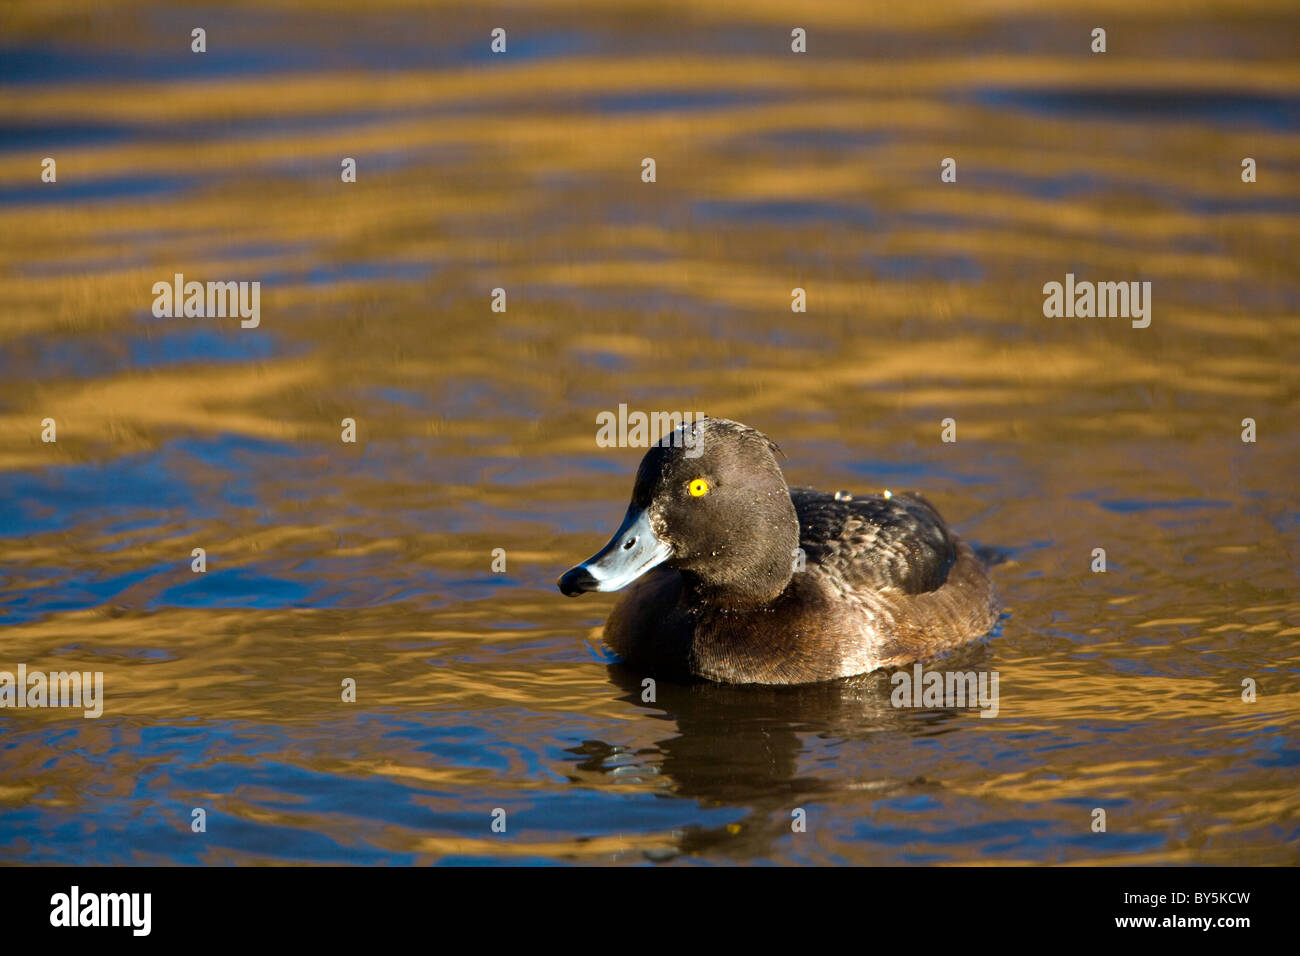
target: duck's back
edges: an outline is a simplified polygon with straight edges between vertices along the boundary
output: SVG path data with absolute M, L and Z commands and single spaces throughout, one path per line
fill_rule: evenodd
M 927 593 L 943 586 L 956 557 L 956 541 L 939 513 L 921 496 L 907 492 L 892 497 L 876 496 L 852 498 L 801 487 L 789 489 L 800 524 L 800 543 L 808 563 L 846 590 L 895 588 L 907 594 Z
M 790 490 L 801 524 L 801 546 L 807 554 L 807 576 L 838 605 L 855 609 L 855 614 L 840 612 L 826 616 L 844 626 L 840 635 L 841 669 L 844 675 L 906 664 L 950 649 L 986 634 L 997 621 L 997 603 L 984 564 L 969 545 L 950 530 L 939 512 L 922 496 L 908 492 L 843 500 L 813 489 L 798 488 Z

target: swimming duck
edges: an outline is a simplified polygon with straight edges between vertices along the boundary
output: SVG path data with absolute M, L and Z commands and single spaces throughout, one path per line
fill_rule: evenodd
M 776 458 L 779 448 L 758 430 L 727 419 L 707 418 L 685 425 L 649 448 L 639 467 L 625 518 L 607 546 L 557 579 L 564 595 L 627 589 L 607 620 L 603 640 L 632 668 L 654 676 L 745 684 L 801 684 L 847 677 L 926 658 L 984 635 L 996 623 L 997 603 L 983 562 L 922 496 L 910 493 L 855 496 L 788 487 Z

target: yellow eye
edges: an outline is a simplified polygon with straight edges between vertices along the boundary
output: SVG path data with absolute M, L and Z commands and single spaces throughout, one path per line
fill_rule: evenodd
M 708 492 L 710 487 L 707 481 L 702 478 L 692 480 L 689 486 L 689 492 L 691 496 L 696 497 L 704 496 Z

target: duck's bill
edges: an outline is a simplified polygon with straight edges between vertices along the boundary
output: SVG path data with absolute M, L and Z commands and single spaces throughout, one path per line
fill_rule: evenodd
M 608 544 L 595 555 L 564 573 L 556 583 L 565 596 L 572 596 L 591 591 L 618 591 L 672 556 L 672 548 L 656 536 L 652 529 L 647 511 L 631 508 L 620 527 Z

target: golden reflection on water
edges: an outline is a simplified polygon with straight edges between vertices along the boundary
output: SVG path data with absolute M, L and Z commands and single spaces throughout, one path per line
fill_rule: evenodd
M 93 859 L 186 862 L 685 859 L 883 862 L 1295 863 L 1297 822 L 1297 394 L 1300 29 L 1286 4 L 1156 6 L 1134 20 L 1127 5 L 1069 5 L 1051 18 L 1018 1 L 949 7 L 825 2 L 800 11 L 813 53 L 789 55 L 786 4 L 537 6 L 518 11 L 508 58 L 476 56 L 491 25 L 472 11 L 387 3 L 306 7 L 283 1 L 213 11 L 210 44 L 247 44 L 253 66 L 225 71 L 170 58 L 156 46 L 185 15 L 143 1 L 89 13 L 75 4 L 10 3 L 2 34 L 13 48 L 133 49 L 146 67 L 42 78 L 1 73 L 0 230 L 0 602 L 6 665 L 105 670 L 109 705 L 98 723 L 53 710 L 0 718 L 13 742 L 0 792 L 0 859 L 30 859 L 41 835 L 5 824 L 6 811 L 34 807 L 50 829 L 71 813 L 99 828 Z M 601 657 L 597 631 L 610 599 L 562 600 L 550 582 L 621 513 L 638 454 L 595 447 L 595 414 L 625 402 L 635 408 L 707 411 L 757 424 L 784 446 L 792 484 L 924 490 L 972 540 L 1007 556 L 994 573 L 1010 615 L 977 660 L 1002 674 L 1000 717 L 895 712 L 879 679 L 787 694 L 702 688 L 650 704 Z M 173 276 L 263 281 L 261 328 L 241 331 L 236 320 L 153 319 L 151 285 Z M 1153 324 L 1042 318 L 1042 287 L 1066 274 L 1153 283 Z M 268 49 L 377 49 L 438 22 L 426 59 L 407 41 L 384 70 L 321 54 L 291 69 Z M 246 830 L 195 849 L 178 834 L 197 800 Z M 149 807 L 175 825 L 121 827 L 111 816 Z M 494 838 L 483 821 L 501 804 L 518 823 L 510 840 Z M 816 824 L 801 843 L 787 825 L 791 805 L 810 805 Z M 1113 51 L 1094 58 L 1081 37 L 1102 17 Z M 1089 808 L 1101 805 L 1116 832 L 1088 842 Z M 359 421 L 358 447 L 338 443 L 341 418 Z M 58 158 L 58 184 L 36 182 L 43 156 Z M 938 443 L 939 420 L 957 417 L 959 443 Z M 809 314 L 788 312 L 792 287 L 808 288 Z M 377 39 L 363 25 L 389 16 L 402 29 Z M 358 158 L 358 183 L 339 183 L 341 156 Z M 210 551 L 205 580 L 188 570 L 194 547 Z M 958 183 L 938 183 L 943 156 L 958 158 Z M 1091 549 L 1105 546 L 1109 573 L 1088 573 Z M 1258 158 L 1259 182 L 1240 182 L 1241 157 Z M 342 678 L 358 681 L 358 704 L 339 704 Z M 657 158 L 658 182 L 639 182 L 641 157 Z M 510 554 L 506 577 L 488 572 L 495 547 Z M 1259 443 L 1239 442 L 1242 418 L 1258 421 Z M 487 309 L 495 287 L 508 289 L 507 313 Z M 39 440 L 44 417 L 58 421 L 57 445 Z M 1258 681 L 1258 701 L 1241 703 L 1242 678 Z

